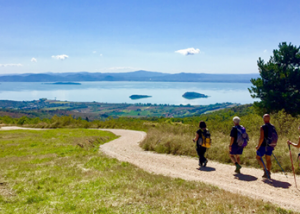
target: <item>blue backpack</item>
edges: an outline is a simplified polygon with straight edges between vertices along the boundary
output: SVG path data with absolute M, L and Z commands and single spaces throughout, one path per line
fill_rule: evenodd
M 247 133 L 245 128 L 242 126 L 235 126 L 235 129 L 236 127 L 238 133 L 237 136 L 237 142 L 238 146 L 242 147 L 246 147 L 248 143 L 249 139 L 249 137 Z

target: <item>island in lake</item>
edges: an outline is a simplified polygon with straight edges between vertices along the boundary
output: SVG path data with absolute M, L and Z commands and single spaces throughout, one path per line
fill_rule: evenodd
M 194 99 L 201 98 L 205 98 L 209 97 L 207 95 L 195 92 L 187 92 L 181 96 L 187 99 Z
M 54 83 L 46 83 L 48 84 L 61 85 L 81 85 L 81 83 L 71 82 L 56 82 Z
M 130 99 L 135 100 L 139 99 L 148 98 L 152 96 L 144 95 L 132 95 L 131 94 Z

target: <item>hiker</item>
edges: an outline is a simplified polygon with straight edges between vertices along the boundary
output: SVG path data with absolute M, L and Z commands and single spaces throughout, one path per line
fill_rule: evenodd
M 277 134 L 275 128 L 270 122 L 270 115 L 266 113 L 263 117 L 263 118 L 265 125 L 261 126 L 260 131 L 260 137 L 258 145 L 256 146 L 257 154 L 256 158 L 263 169 L 264 171 L 263 178 L 267 178 L 271 179 L 271 169 L 272 165 L 271 158 L 272 153 L 276 145 L 273 146 L 271 145 L 272 137 L 275 133 L 276 142 L 277 144 Z M 264 164 L 262 157 L 265 156 L 266 162 L 266 167 Z
M 202 167 L 206 167 L 208 161 L 204 156 L 207 149 L 208 147 L 209 149 L 211 141 L 210 138 L 210 134 L 204 121 L 200 121 L 199 126 L 200 129 L 196 132 L 196 136 L 193 140 L 195 143 L 196 141 L 196 150 L 199 157 L 199 169 Z
M 232 128 L 230 135 L 231 138 L 229 148 L 230 158 L 235 165 L 236 167 L 235 172 L 239 174 L 242 167 L 240 161 L 240 155 L 242 155 L 244 147 L 247 146 L 247 142 L 249 141 L 249 138 L 244 127 L 240 125 L 240 118 L 236 116 L 233 119 L 234 126 Z
M 291 145 L 297 148 L 300 148 L 300 135 L 299 138 L 298 144 L 294 143 L 289 140 L 287 141 L 288 145 Z M 300 130 L 300 125 L 298 128 L 299 132 Z M 300 153 L 299 154 L 300 156 Z

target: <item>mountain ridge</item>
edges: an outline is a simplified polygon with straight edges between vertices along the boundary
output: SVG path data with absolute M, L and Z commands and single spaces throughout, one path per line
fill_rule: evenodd
M 122 73 L 91 73 L 83 71 L 82 72 L 62 73 L 34 73 L 22 74 L 0 75 L 0 82 L 46 82 L 69 81 L 133 81 L 143 81 L 150 82 L 148 81 L 159 82 L 228 82 L 245 83 L 249 83 L 251 78 L 255 78 L 259 77 L 259 74 L 219 74 L 197 73 L 184 73 L 186 72 L 172 74 L 168 73 L 156 72 L 141 70 L 137 71 Z

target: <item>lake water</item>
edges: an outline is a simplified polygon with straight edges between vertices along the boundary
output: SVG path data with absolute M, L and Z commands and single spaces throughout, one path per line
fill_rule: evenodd
M 81 82 L 81 85 L 55 85 L 39 83 L 2 82 L 0 85 L 0 100 L 8 100 L 25 101 L 36 100 L 40 98 L 55 99 L 65 101 L 90 101 L 113 103 L 136 103 L 177 104 L 205 105 L 225 102 L 240 103 L 242 104 L 253 103 L 254 99 L 252 99 L 247 89 L 252 85 L 249 83 L 212 83 L 168 82 Z M 188 100 L 181 96 L 186 92 L 196 92 L 205 94 L 209 96 L 209 98 L 204 98 Z M 143 95 L 148 95 L 152 96 L 151 98 L 132 100 L 128 97 L 134 94 Z

